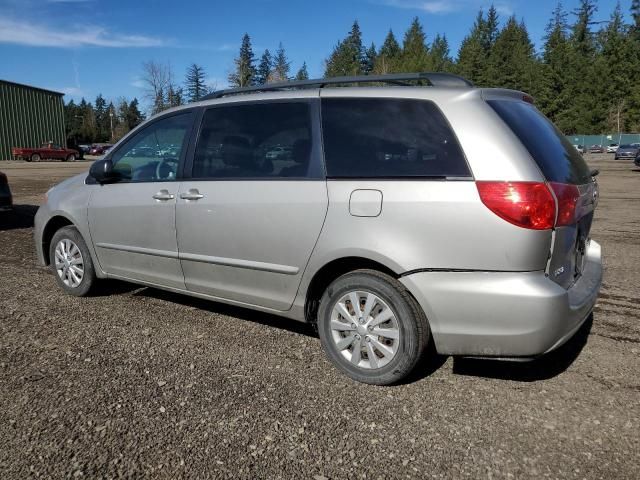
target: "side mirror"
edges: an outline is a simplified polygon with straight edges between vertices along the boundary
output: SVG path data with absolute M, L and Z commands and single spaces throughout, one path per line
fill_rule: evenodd
M 89 175 L 96 180 L 100 184 L 112 182 L 118 179 L 119 175 L 113 170 L 113 164 L 111 160 L 106 159 L 104 160 L 98 160 L 93 163 L 90 168 Z

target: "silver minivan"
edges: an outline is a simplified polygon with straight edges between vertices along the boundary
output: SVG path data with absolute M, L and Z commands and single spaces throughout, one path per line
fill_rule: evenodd
M 40 264 L 50 265 L 58 284 L 71 295 L 88 295 L 98 279 L 113 278 L 276 314 L 316 325 L 325 353 L 338 368 L 355 380 L 376 384 L 397 383 L 415 367 L 431 341 L 439 354 L 524 359 L 533 358 L 559 347 L 575 333 L 592 311 L 602 281 L 601 247 L 589 235 L 599 192 L 593 175 L 580 154 L 521 91 L 476 88 L 460 77 L 444 74 L 405 74 L 302 81 L 218 92 L 203 101 L 160 113 L 133 130 L 86 173 L 69 179 L 51 189 L 36 216 L 35 241 Z M 344 87 L 350 83 L 373 82 L 395 86 Z M 430 86 L 410 86 L 412 79 Z

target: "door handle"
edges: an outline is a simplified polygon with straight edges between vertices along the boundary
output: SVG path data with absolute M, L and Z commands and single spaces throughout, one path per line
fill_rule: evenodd
M 155 194 L 153 196 L 154 199 L 163 201 L 175 199 L 175 195 L 169 193 L 168 190 L 164 189 L 162 190 L 161 190 Z
M 189 189 L 188 192 L 180 194 L 180 198 L 186 200 L 198 200 L 204 197 L 204 195 L 199 193 L 198 189 Z

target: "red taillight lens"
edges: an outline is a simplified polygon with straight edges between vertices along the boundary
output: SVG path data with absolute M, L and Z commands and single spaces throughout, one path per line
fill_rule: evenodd
M 575 223 L 577 219 L 577 206 L 580 194 L 577 186 L 553 182 L 549 183 L 557 199 L 557 204 L 558 212 L 556 226 L 562 226 L 571 225 Z
M 509 182 L 477 181 L 477 186 L 482 202 L 493 212 L 505 220 L 520 227 L 537 230 L 544 230 L 553 228 L 556 214 L 556 203 L 547 185 L 541 182 Z

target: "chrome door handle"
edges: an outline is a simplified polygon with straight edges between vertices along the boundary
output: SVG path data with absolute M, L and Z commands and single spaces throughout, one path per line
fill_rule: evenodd
M 180 198 L 186 200 L 198 200 L 204 197 L 204 195 L 199 193 L 200 192 L 196 189 L 189 189 L 189 191 L 185 193 L 180 193 Z
M 154 195 L 153 196 L 154 199 L 159 200 L 165 201 L 167 200 L 171 200 L 175 198 L 175 195 L 169 193 L 168 190 L 163 189 L 158 192 Z

